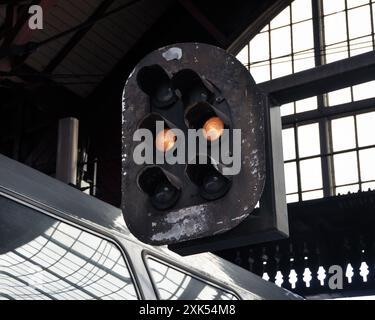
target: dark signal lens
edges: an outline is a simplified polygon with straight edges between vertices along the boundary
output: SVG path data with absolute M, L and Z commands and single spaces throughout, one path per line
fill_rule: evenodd
M 167 182 L 162 182 L 156 187 L 154 192 L 151 198 L 151 202 L 154 207 L 159 210 L 166 210 L 172 207 L 176 202 L 179 196 L 179 192 L 178 189 L 171 184 Z
M 202 197 L 208 200 L 214 200 L 218 199 L 222 197 L 229 191 L 231 184 L 230 180 L 225 177 L 217 171 L 210 171 L 204 176 L 202 180 L 202 184 L 200 188 L 201 192 L 200 192 Z

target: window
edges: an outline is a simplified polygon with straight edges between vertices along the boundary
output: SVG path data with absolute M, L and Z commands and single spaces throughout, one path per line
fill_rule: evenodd
M 313 54 L 314 41 L 312 35 L 313 27 L 311 9 L 311 0 L 298 0 L 284 10 L 276 17 L 246 46 L 238 57 L 248 68 L 257 82 L 262 82 L 296 72 L 311 68 L 315 66 Z
M 297 202 L 300 200 L 311 200 L 323 197 L 323 191 L 322 168 L 320 153 L 320 129 L 318 123 L 311 123 L 284 129 L 283 132 L 283 144 L 285 167 L 287 202 Z
M 360 191 L 366 191 L 373 188 L 375 180 L 375 168 L 373 165 L 375 162 L 375 131 L 374 127 L 375 119 L 375 112 L 373 112 L 335 119 L 331 121 L 334 175 L 335 181 L 335 195 L 341 194 L 354 193 Z
M 121 252 L 113 243 L 72 226 L 54 219 L 25 206 L 19 204 L 0 196 L 0 295 L 2 299 L 17 300 L 81 300 L 102 299 L 133 300 L 137 299 L 137 294 L 124 258 Z
M 204 281 L 189 275 L 182 271 L 151 258 L 147 258 L 147 263 L 154 285 L 161 300 L 238 300 L 237 297 L 229 292 L 214 285 L 209 284 Z
M 281 115 L 285 118 L 283 130 L 283 140 L 287 201 L 292 202 L 305 201 L 335 195 L 375 189 L 375 170 L 371 165 L 375 160 L 375 102 L 371 103 L 375 96 L 375 80 L 361 84 L 286 104 L 281 107 Z M 283 10 L 253 38 L 238 57 L 249 70 L 257 83 L 270 80 L 374 50 L 375 38 L 375 0 L 295 0 Z M 307 115 L 301 123 L 299 114 L 322 111 L 326 108 L 336 108 L 335 116 L 323 117 L 319 115 L 310 119 Z M 368 108 L 358 112 L 353 104 L 367 99 Z M 353 111 L 347 112 L 349 106 Z

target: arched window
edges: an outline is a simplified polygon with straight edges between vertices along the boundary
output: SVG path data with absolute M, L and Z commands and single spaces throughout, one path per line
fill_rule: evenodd
M 375 189 L 375 105 L 375 80 L 366 83 L 280 106 L 283 119 L 283 140 L 287 196 L 288 202 L 304 201 L 328 196 Z M 263 28 L 241 51 L 237 57 L 250 71 L 256 82 L 260 83 L 374 50 L 375 0 L 295 0 Z M 334 116 L 320 118 L 313 113 L 325 108 L 335 108 Z M 359 101 L 367 100 L 368 107 L 356 110 Z M 296 116 L 306 112 L 303 123 Z

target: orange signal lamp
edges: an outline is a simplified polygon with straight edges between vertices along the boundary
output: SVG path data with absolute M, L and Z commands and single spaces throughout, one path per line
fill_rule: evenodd
M 203 134 L 205 138 L 209 141 L 215 141 L 219 139 L 223 134 L 224 130 L 224 122 L 218 117 L 213 117 L 208 120 L 205 123 L 203 127 Z
M 156 147 L 158 151 L 162 152 L 166 152 L 170 150 L 174 147 L 177 138 L 175 133 L 170 129 L 164 129 L 164 130 L 158 133 L 156 139 Z

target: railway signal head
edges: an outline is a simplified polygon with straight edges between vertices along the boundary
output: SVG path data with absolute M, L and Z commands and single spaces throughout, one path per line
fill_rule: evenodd
M 172 244 L 219 234 L 234 228 L 250 215 L 262 195 L 265 179 L 265 147 L 264 118 L 265 98 L 258 90 L 248 70 L 235 58 L 219 48 L 204 44 L 186 43 L 169 46 L 151 53 L 138 64 L 126 83 L 123 97 L 122 204 L 123 214 L 129 228 L 135 236 L 144 242 L 156 245 Z

